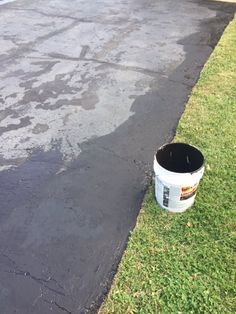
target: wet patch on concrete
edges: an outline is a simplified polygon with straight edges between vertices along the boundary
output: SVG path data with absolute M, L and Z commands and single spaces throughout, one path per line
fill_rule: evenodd
M 46 124 L 42 124 L 38 123 L 39 124 L 36 124 L 32 131 L 32 133 L 37 134 L 46 132 L 49 128 L 50 127 Z
M 5 123 L 12 124 L 16 118 L 21 119 L 25 116 L 33 116 L 32 125 L 26 125 L 20 134 L 16 133 L 6 133 L 5 139 L 0 150 L 5 159 L 28 157 L 27 150 L 42 147 L 46 150 L 51 149 L 54 141 L 61 142 L 61 151 L 66 162 L 74 159 L 81 151 L 77 144 L 87 140 L 92 137 L 106 134 L 113 131 L 131 115 L 130 108 L 132 100 L 127 101 L 129 93 L 139 95 L 144 93 L 153 77 L 147 77 L 142 73 L 137 73 L 133 70 L 127 75 L 127 69 L 112 69 L 107 63 L 102 70 L 97 68 L 97 62 L 87 62 L 83 60 L 70 60 L 60 59 L 56 61 L 38 62 L 23 59 L 18 65 L 13 64 L 8 68 L 10 72 L 2 76 L 6 83 L 2 93 L 6 94 L 1 116 L 7 118 Z M 47 124 L 48 128 L 44 133 L 44 137 L 38 137 L 31 129 L 37 128 L 37 124 Z M 10 141 L 14 147 L 19 144 L 19 134 L 22 145 L 21 150 L 15 151 L 7 149 Z M 31 71 L 12 71 L 10 67 L 18 67 L 25 68 L 30 67 Z M 137 89 L 135 83 L 138 79 L 143 81 L 143 88 Z M 16 98 L 8 97 L 13 91 L 17 94 Z M 29 138 L 31 132 L 30 139 L 22 142 L 23 138 Z M 17 82 L 15 86 L 11 85 L 13 80 Z M 70 116 L 70 121 L 65 117 Z M 56 54 L 56 58 L 62 57 Z M 112 113 L 113 119 L 109 119 Z M 73 152 L 68 154 L 68 150 Z
M 33 117 L 23 117 L 25 118 L 21 118 L 19 123 L 17 124 L 8 124 L 8 125 L 4 127 L 0 127 L 0 135 L 1 135 L 6 132 L 12 131 L 13 130 L 17 130 L 24 127 L 31 125 L 31 119 L 33 119 Z
M 2 121 L 7 117 L 10 115 L 12 115 L 16 112 L 15 111 L 9 108 L 4 109 L 6 110 L 0 110 L 0 121 Z M 4 104 L 4 101 L 3 102 Z

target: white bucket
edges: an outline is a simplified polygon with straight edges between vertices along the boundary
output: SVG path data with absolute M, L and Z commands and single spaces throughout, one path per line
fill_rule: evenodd
M 159 148 L 154 158 L 155 186 L 155 194 L 158 204 L 163 208 L 171 212 L 183 212 L 193 204 L 195 198 L 198 185 L 204 173 L 204 158 L 201 152 L 193 146 L 182 143 L 173 143 L 169 144 L 166 144 Z

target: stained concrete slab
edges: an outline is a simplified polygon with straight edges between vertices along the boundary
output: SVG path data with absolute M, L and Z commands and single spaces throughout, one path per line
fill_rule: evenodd
M 0 298 L 1 312 L 5 314 L 20 313 L 94 313 L 101 303 L 115 272 L 130 231 L 134 226 L 144 192 L 151 176 L 152 160 L 156 147 L 172 139 L 176 126 L 192 88 L 195 83 L 204 64 L 235 11 L 235 4 L 211 1 L 190 0 L 89 1 L 42 0 L 38 1 L 24 0 L 0 5 L 0 80 L 0 265 Z

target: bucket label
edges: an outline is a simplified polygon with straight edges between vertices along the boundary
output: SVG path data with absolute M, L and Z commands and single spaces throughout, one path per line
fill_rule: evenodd
M 197 190 L 198 184 L 196 184 L 192 186 L 186 186 L 181 188 L 181 191 L 180 200 L 186 200 L 190 198 L 194 195 L 195 195 Z
M 166 186 L 164 186 L 163 191 L 163 206 L 168 207 L 169 203 L 169 199 L 170 189 Z

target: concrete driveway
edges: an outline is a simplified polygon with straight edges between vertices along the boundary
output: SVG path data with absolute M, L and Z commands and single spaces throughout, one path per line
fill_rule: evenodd
M 100 304 L 111 283 L 130 231 L 134 226 L 144 192 L 150 177 L 153 155 L 157 146 L 171 140 L 185 104 L 204 64 L 235 10 L 235 6 L 221 2 L 192 0 L 103 0 L 99 1 L 89 0 L 26 0 L 9 2 L 0 0 L 0 66 L 0 286 L 0 306 L 2 314 L 94 313 Z

